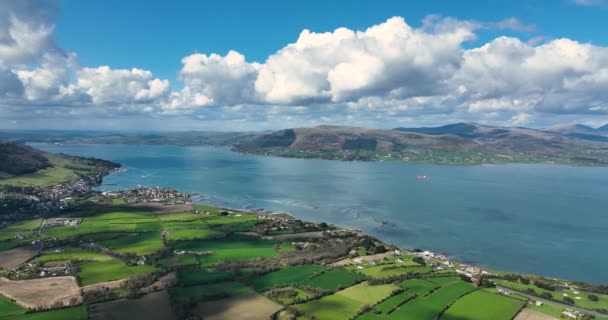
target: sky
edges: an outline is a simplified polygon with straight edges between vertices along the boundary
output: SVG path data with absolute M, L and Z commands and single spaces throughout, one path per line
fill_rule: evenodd
M 444 125 L 459 122 L 474 122 L 493 125 L 543 127 L 559 123 L 599 126 L 608 122 L 608 0 L 364 1 L 157 1 L 77 0 L 53 1 L 1 0 L 0 5 L 0 129 L 191 130 L 262 130 L 330 124 L 385 128 Z

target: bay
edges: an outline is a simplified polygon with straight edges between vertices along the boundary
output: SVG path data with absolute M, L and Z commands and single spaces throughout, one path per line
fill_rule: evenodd
M 280 158 L 239 154 L 219 147 L 154 146 L 148 145 L 73 145 L 31 144 L 47 151 L 105 159 L 121 163 L 128 171 L 107 176 L 99 190 L 113 190 L 131 188 L 138 185 L 171 187 L 181 191 L 200 193 L 200 201 L 233 208 L 247 209 L 260 208 L 291 213 L 301 219 L 319 222 L 323 221 L 344 227 L 362 230 L 385 241 L 410 248 L 419 248 L 444 253 L 457 260 L 491 268 L 608 284 L 608 168 L 577 167 L 552 165 L 520 165 L 447 166 L 388 162 L 347 162 Z M 417 179 L 421 175 L 426 175 L 428 179 Z

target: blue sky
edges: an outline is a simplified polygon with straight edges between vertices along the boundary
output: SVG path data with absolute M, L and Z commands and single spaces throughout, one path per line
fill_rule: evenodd
M 536 31 L 520 33 L 502 30 L 492 30 L 479 33 L 479 44 L 499 35 L 514 35 L 527 39 L 537 36 L 552 38 L 566 37 L 600 45 L 608 45 L 608 35 L 601 26 L 607 27 L 606 18 L 608 11 L 597 6 L 581 6 L 570 1 L 552 0 L 500 0 L 474 0 L 452 1 L 439 0 L 417 1 L 324 1 L 314 0 L 302 2 L 269 0 L 261 2 L 249 1 L 179 1 L 173 2 L 133 0 L 128 1 L 112 0 L 91 0 L 85 1 L 69 0 L 61 3 L 56 32 L 61 47 L 78 53 L 81 63 L 89 66 L 108 65 L 114 68 L 130 68 L 134 66 L 155 71 L 156 75 L 162 78 L 175 78 L 181 66 L 178 57 L 183 57 L 194 52 L 226 54 L 229 50 L 235 50 L 245 55 L 249 60 L 261 62 L 288 43 L 293 42 L 304 28 L 319 32 L 330 31 L 340 27 L 361 30 L 395 16 L 403 16 L 410 25 L 417 26 L 427 15 L 434 14 L 458 18 L 463 20 L 498 21 L 515 16 L 524 23 L 535 27 Z
M 561 123 L 584 123 L 595 127 L 608 122 L 608 46 L 608 0 L 426 1 L 234 1 L 230 2 L 113 0 L 63 1 L 7 0 L 0 2 L 0 128 L 59 129 L 119 129 L 184 130 L 197 129 L 228 130 L 273 129 L 285 127 L 336 124 L 378 127 L 441 125 L 460 121 L 538 127 Z

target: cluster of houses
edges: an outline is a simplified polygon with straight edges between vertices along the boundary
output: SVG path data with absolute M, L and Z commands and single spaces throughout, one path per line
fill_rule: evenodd
M 82 221 L 84 219 L 80 218 L 68 218 L 56 217 L 58 218 L 53 218 L 45 219 L 43 222 L 42 226 L 43 228 L 47 228 L 61 226 L 75 226 L 79 225 Z
M 129 204 L 145 203 L 150 202 L 158 202 L 172 205 L 177 204 L 184 204 L 189 202 L 189 195 L 185 193 L 182 193 L 170 188 L 152 187 L 138 186 L 137 188 L 129 190 L 124 190 L 112 192 L 103 192 L 102 195 L 113 198 L 122 198 Z
M 71 202 L 72 196 L 86 193 L 91 191 L 93 186 L 97 185 L 108 171 L 104 168 L 90 175 L 85 176 L 60 184 L 48 187 L 20 187 L 12 186 L 8 191 L 0 192 L 0 213 L 5 214 L 14 214 L 34 212 L 42 216 L 46 216 L 57 213 L 69 207 Z
M 10 277 L 16 279 L 25 278 L 25 279 L 41 277 L 49 277 L 69 275 L 72 274 L 73 270 L 72 265 L 68 262 L 63 263 L 59 265 L 54 265 L 52 266 L 40 265 L 36 260 L 32 260 L 10 271 Z M 54 252 L 60 253 L 64 250 L 58 247 Z

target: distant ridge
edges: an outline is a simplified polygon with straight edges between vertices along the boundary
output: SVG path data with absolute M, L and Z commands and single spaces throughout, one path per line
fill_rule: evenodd
M 40 150 L 35 149 L 26 145 L 11 142 L 3 140 L 0 140 L 0 174 L 2 173 L 12 175 L 16 175 L 36 172 L 37 171 L 51 166 L 49 161 Z
M 289 157 L 371 161 L 384 160 L 393 160 L 450 164 L 512 163 L 556 163 L 590 165 L 608 165 L 608 136 L 592 128 L 584 126 L 566 126 L 554 127 L 541 130 L 519 127 L 500 127 L 468 123 L 457 123 L 438 127 L 378 129 L 326 125 L 308 128 L 294 128 L 275 131 L 235 145 L 234 149 L 241 152 Z

